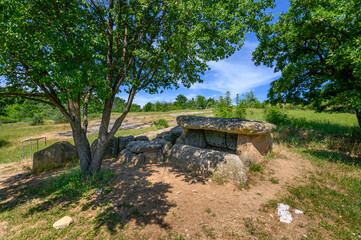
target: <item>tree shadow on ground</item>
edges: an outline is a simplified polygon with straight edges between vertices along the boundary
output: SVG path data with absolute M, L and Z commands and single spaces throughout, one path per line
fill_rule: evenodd
M 306 152 L 320 159 L 325 160 L 329 162 L 336 162 L 360 167 L 361 165 L 361 157 L 352 157 L 346 154 L 334 151 L 318 150 L 312 149 L 308 149 Z
M 156 224 L 163 228 L 170 228 L 164 219 L 170 209 L 177 206 L 167 200 L 167 193 L 170 193 L 171 185 L 160 182 L 151 183 L 147 179 L 154 171 L 149 169 L 147 166 L 140 168 L 130 167 L 115 161 L 105 161 L 102 168 L 106 170 L 103 174 L 92 182 L 83 183 L 79 183 L 78 172 L 74 171 L 75 169 L 68 170 L 61 174 L 56 172 L 34 177 L 27 177 L 24 175 L 15 175 L 3 181 L 4 188 L 0 189 L 0 213 L 11 210 L 28 203 L 29 207 L 23 217 L 27 217 L 35 213 L 46 213 L 57 207 L 63 212 L 71 212 L 75 204 L 79 211 L 91 211 L 94 215 L 94 221 L 92 221 L 95 230 L 99 229 L 104 226 L 112 233 L 115 233 L 129 222 L 133 220 L 139 225 Z M 35 204 L 29 204 L 32 199 L 41 199 Z M 102 189 L 102 194 L 95 193 L 95 189 Z

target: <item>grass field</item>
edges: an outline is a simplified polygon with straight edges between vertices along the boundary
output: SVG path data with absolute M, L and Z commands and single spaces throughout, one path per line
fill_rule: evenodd
M 294 185 L 288 185 L 286 193 L 264 205 L 263 211 L 270 213 L 274 212 L 278 202 L 286 203 L 295 208 L 300 209 L 316 224 L 307 229 L 307 236 L 303 239 L 361 239 L 361 233 L 360 227 L 361 221 L 361 133 L 355 115 L 346 113 L 317 113 L 307 110 L 288 110 L 286 113 L 291 120 L 289 125 L 278 127 L 273 136 L 276 144 L 283 147 L 289 151 L 300 154 L 304 159 L 310 160 L 315 170 L 309 173 L 305 182 Z M 111 227 L 104 231 L 96 228 L 100 224 L 99 220 L 101 216 L 113 217 L 106 214 L 107 204 L 99 206 L 96 217 L 84 216 L 78 222 L 85 227 L 71 229 L 70 233 L 65 230 L 57 231 L 50 226 L 44 226 L 40 224 L 45 215 L 52 223 L 72 209 L 79 209 L 72 212 L 73 216 L 82 212 L 81 208 L 88 208 L 88 201 L 93 201 L 91 197 L 95 189 L 101 188 L 106 192 L 111 192 L 115 180 L 113 171 L 104 171 L 93 179 L 83 183 L 78 168 L 74 167 L 63 173 L 60 177 L 52 176 L 39 183 L 34 181 L 24 189 L 15 188 L 7 190 L 13 195 L 0 196 L 0 221 L 5 221 L 14 226 L 21 225 L 22 227 L 13 231 L 10 239 L 24 239 L 85 238 L 95 233 L 99 239 L 105 236 L 115 239 L 146 239 L 137 234 L 141 229 L 134 230 L 132 235 L 126 238 L 121 235 L 113 235 Z M 5 124 L 0 126 L 0 163 L 19 161 L 21 152 L 20 147 L 20 140 L 30 137 L 41 136 L 50 132 L 61 132 L 69 129 L 68 125 L 62 124 L 55 125 L 50 123 L 42 126 L 30 126 L 26 124 L 11 125 Z M 173 124 L 176 116 L 180 111 L 165 113 L 133 113 L 128 117 L 132 120 L 149 122 L 156 119 L 165 118 Z M 257 220 L 246 219 L 245 224 L 250 233 L 250 239 L 273 239 L 272 234 L 263 230 L 264 224 Z M 143 129 L 119 131 L 116 135 L 136 135 L 155 130 L 155 126 Z M 248 119 L 265 120 L 263 109 L 248 109 Z M 183 235 L 176 233 L 169 235 L 169 239 L 184 239 Z M 204 226 L 207 238 L 215 240 L 210 229 Z M 137 217 L 137 209 L 127 206 L 132 210 L 131 214 Z M 54 136 L 47 144 L 60 140 Z M 277 178 L 271 177 L 274 184 L 278 184 Z M 94 135 L 88 138 L 91 142 L 97 137 Z M 210 115 L 207 111 L 197 115 Z M 112 222 L 118 219 L 107 219 Z M 39 227 L 23 227 L 34 225 Z M 8 205 L 1 202 L 11 202 Z M 206 214 L 211 211 L 206 208 Z M 56 202 L 63 202 L 59 206 Z M 254 224 L 258 224 L 256 230 Z

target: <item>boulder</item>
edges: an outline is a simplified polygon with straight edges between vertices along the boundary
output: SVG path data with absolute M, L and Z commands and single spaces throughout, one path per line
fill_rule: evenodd
M 118 146 L 119 146 L 118 148 L 119 152 L 123 151 L 126 147 L 126 145 L 130 142 L 135 141 L 135 137 L 133 136 L 121 136 L 119 137 L 118 138 Z
M 146 136 L 137 136 L 136 138 L 135 136 L 135 141 L 149 141 L 149 138 Z
M 164 162 L 164 157 L 162 153 L 162 149 L 155 149 L 157 150 L 145 152 L 143 153 L 144 157 L 144 162 L 145 164 L 152 163 L 159 163 Z
M 177 138 L 175 144 L 185 144 L 185 136 L 184 131 L 181 136 Z
M 162 153 L 164 157 L 164 160 L 166 160 L 173 145 L 171 142 L 165 140 L 165 139 L 160 138 L 156 138 L 151 141 L 157 143 L 158 143 L 162 145 Z
M 143 141 L 134 141 L 136 142 L 131 142 L 127 144 L 126 149 L 131 152 L 136 153 L 142 153 L 159 149 L 161 149 L 163 145 L 155 142 Z
M 266 122 L 249 120 L 238 118 L 216 118 L 196 116 L 177 116 L 177 124 L 185 129 L 198 129 L 219 131 L 224 132 L 237 134 L 250 135 L 260 135 L 269 133 L 277 127 L 270 123 Z
M 103 155 L 103 159 L 111 158 L 115 158 L 118 156 L 119 152 L 119 146 L 118 139 L 117 137 L 113 137 L 108 144 Z M 98 142 L 98 139 L 95 139 L 91 146 L 91 150 L 93 153 Z
M 178 138 L 179 137 L 183 134 L 183 127 L 179 126 L 177 126 L 173 128 L 170 130 L 170 133 Z
M 40 151 L 34 153 L 33 162 L 33 171 L 38 172 L 58 167 L 64 166 L 70 162 L 74 162 L 77 158 L 77 152 L 75 146 L 69 143 L 70 142 L 59 142 L 55 143 L 48 147 Z
M 117 160 L 122 162 L 126 163 L 131 166 L 140 167 L 144 164 L 144 154 L 136 154 L 125 149 L 121 152 L 120 152 Z
M 245 164 L 247 166 L 249 166 L 255 163 L 260 163 L 258 162 L 262 161 L 263 157 L 267 152 L 271 150 L 273 145 L 273 140 L 270 134 L 268 133 L 269 134 L 253 136 L 238 135 L 238 140 L 237 153 Z
M 247 181 L 247 169 L 241 160 L 237 155 L 223 152 L 200 148 L 192 146 L 179 144 L 175 144 L 171 150 L 168 158 L 169 162 L 179 168 L 196 172 L 203 175 L 217 174 L 218 176 L 226 179 L 231 181 L 236 184 L 245 184 Z

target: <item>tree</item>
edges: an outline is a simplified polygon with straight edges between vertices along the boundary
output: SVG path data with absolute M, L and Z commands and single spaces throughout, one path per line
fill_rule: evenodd
M 205 97 L 201 95 L 197 95 L 196 98 L 197 109 L 205 109 L 206 107 L 206 99 Z
M 127 104 L 126 105 L 126 100 L 122 98 L 116 97 L 115 97 L 112 109 L 115 112 L 123 112 Z
M 269 17 L 263 11 L 274 4 L 272 0 L 246 0 L 204 1 L 143 0 L 127 1 L 118 0 L 98 1 L 89 0 L 81 1 L 10 0 L 1 2 L 0 23 L 1 34 L 0 41 L 0 74 L 2 83 L 7 85 L 1 92 L 1 96 L 11 97 L 18 96 L 56 106 L 69 121 L 84 176 L 100 171 L 103 154 L 107 145 L 119 128 L 131 107 L 135 94 L 142 90 L 148 93 L 154 94 L 168 88 L 177 88 L 180 84 L 189 88 L 193 83 L 201 82 L 200 76 L 208 69 L 207 62 L 216 61 L 229 56 L 242 46 L 246 32 L 258 29 Z M 92 150 L 86 135 L 88 123 L 88 106 L 91 98 L 98 98 L 103 102 L 102 116 L 97 143 Z M 121 116 L 117 118 L 113 126 L 109 128 L 112 107 L 116 96 L 119 92 L 128 93 L 126 106 Z
M 213 98 L 208 98 L 207 101 L 206 105 L 208 109 L 209 108 L 213 108 L 216 104 L 216 100 Z
M 154 104 L 150 102 L 149 102 L 143 107 L 143 111 L 146 112 L 150 112 L 155 111 Z
M 174 104 L 178 109 L 184 109 L 188 106 L 186 105 L 188 100 L 187 97 L 183 96 L 185 95 L 179 94 L 176 98 Z
M 231 95 L 229 91 L 227 91 L 225 97 L 221 96 L 220 97 L 213 111 L 214 111 L 214 116 L 217 117 L 225 118 L 229 118 L 233 117 L 233 111 Z
M 276 23 L 264 26 L 258 35 L 260 43 L 253 55 L 253 59 L 257 65 L 262 63 L 270 67 L 275 67 L 276 72 L 282 72 L 282 77 L 272 82 L 268 96 L 272 102 L 312 103 L 319 111 L 328 107 L 333 109 L 342 107 L 346 109 L 355 111 L 361 128 L 361 17 L 361 2 L 353 0 L 348 1 L 330 0 L 291 0 L 288 13 L 279 14 L 279 19 Z
M 257 98 L 252 90 L 248 91 L 250 92 L 246 92 L 243 96 L 244 96 L 244 99 L 248 107 L 259 108 L 261 108 L 262 105 L 261 104 Z
M 246 118 L 247 114 L 247 99 L 240 99 L 238 94 L 237 93 L 236 100 L 236 104 L 235 109 L 233 115 L 234 117 L 241 118 Z

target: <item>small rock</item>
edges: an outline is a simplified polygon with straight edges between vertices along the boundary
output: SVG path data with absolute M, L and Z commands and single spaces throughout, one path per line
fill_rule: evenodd
M 62 218 L 53 224 L 53 227 L 57 229 L 61 229 L 66 227 L 70 225 L 72 222 L 73 224 L 73 219 L 71 217 L 67 216 L 66 216 Z
M 180 191 L 178 192 L 176 192 L 176 194 L 180 194 L 182 192 Z
M 96 189 L 95 191 L 96 195 L 100 196 L 102 193 L 102 189 Z

